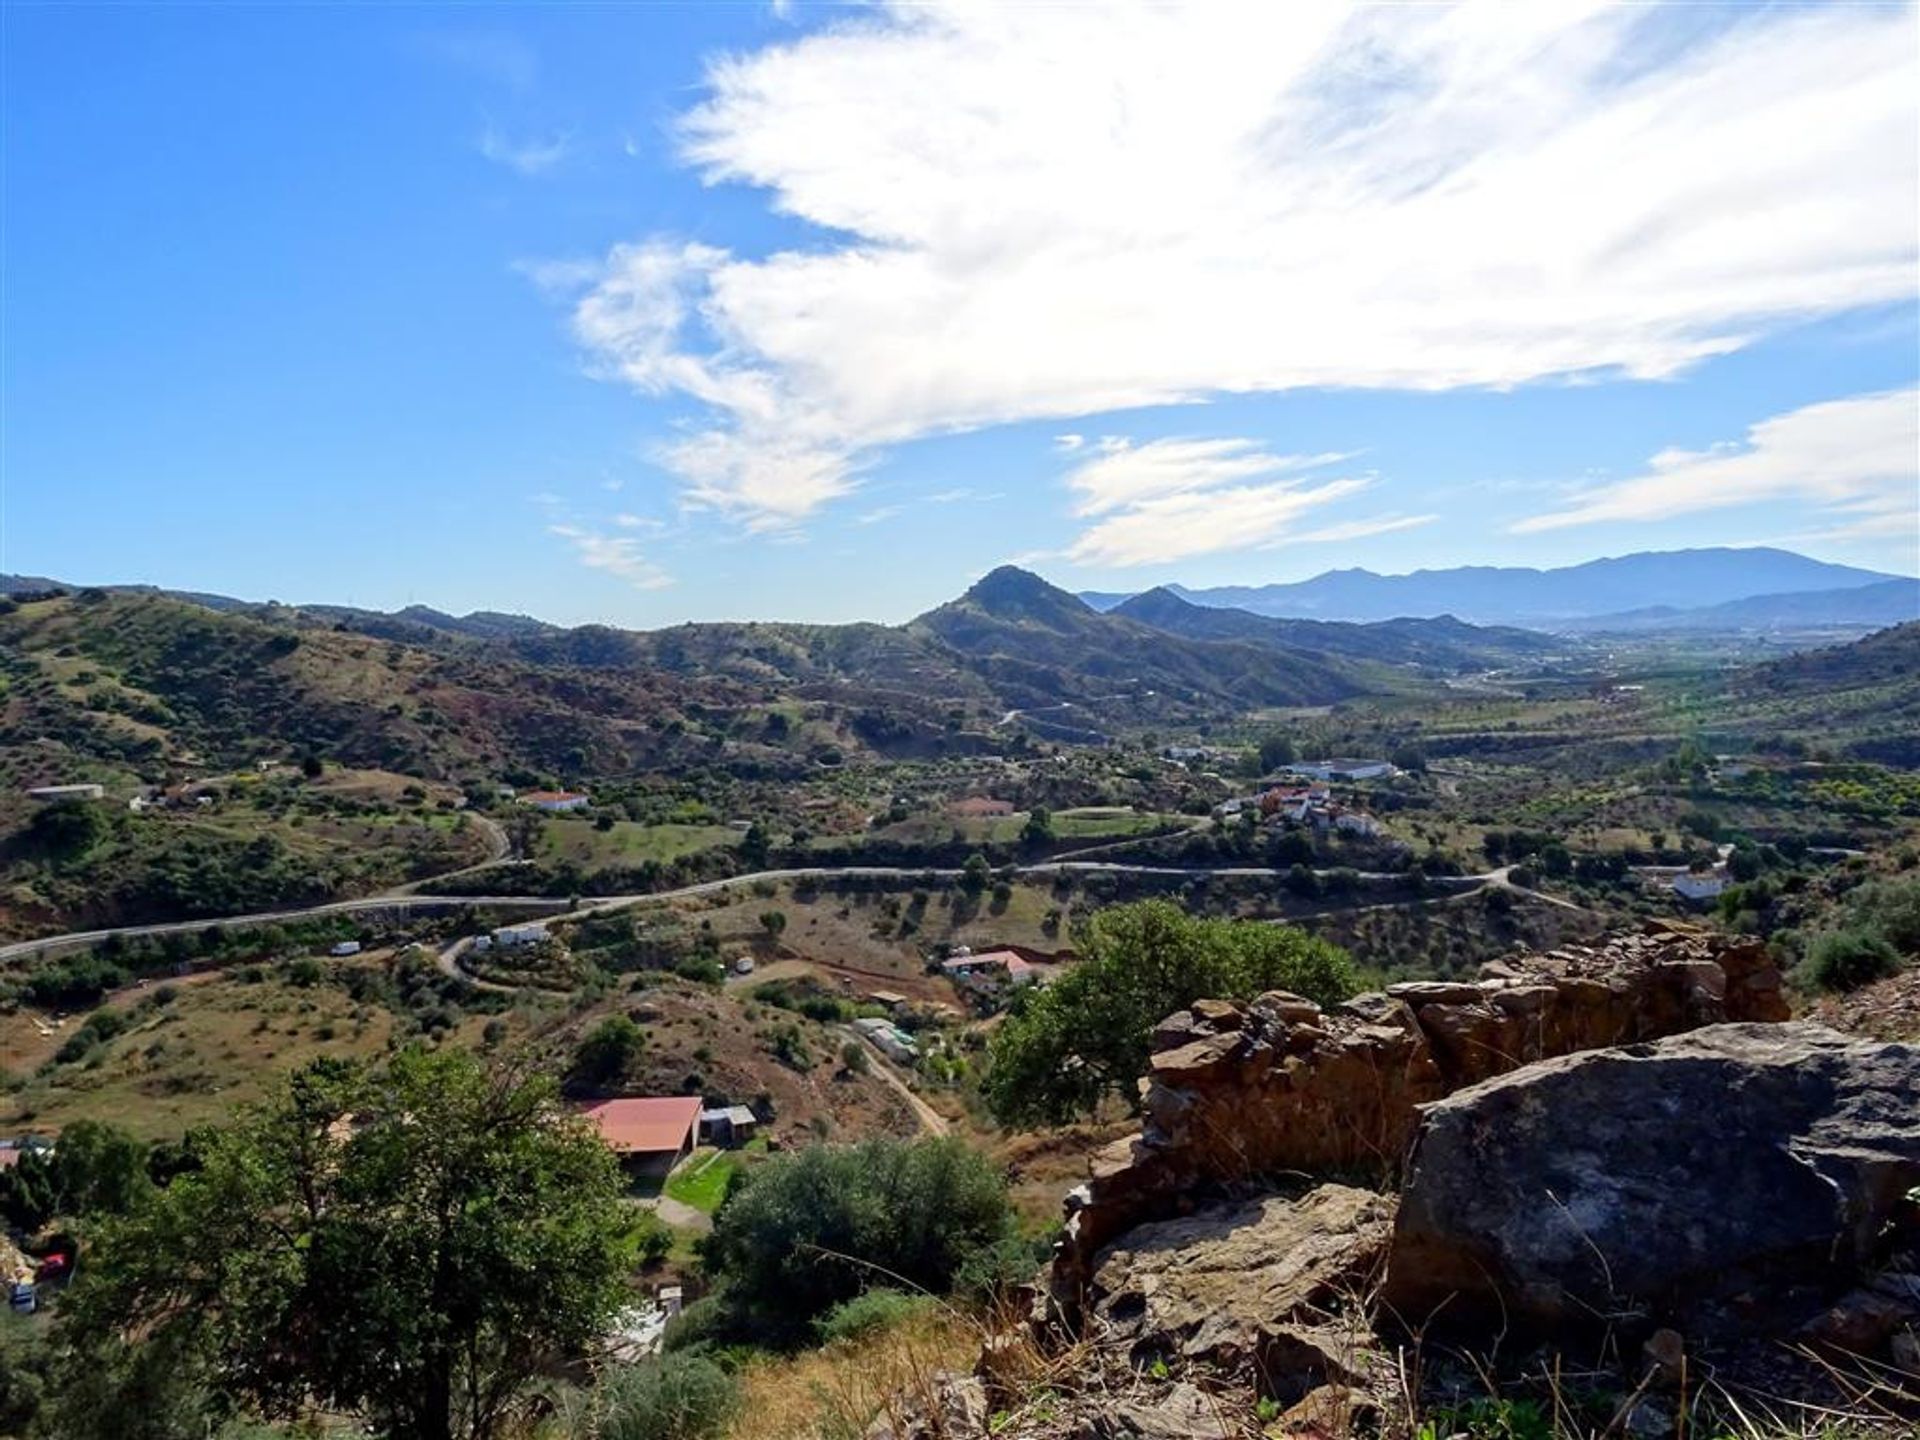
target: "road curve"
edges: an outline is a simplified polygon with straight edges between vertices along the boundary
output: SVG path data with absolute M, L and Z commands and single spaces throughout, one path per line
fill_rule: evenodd
M 129 938 L 200 931 L 212 927 L 235 929 L 361 912 L 431 912 L 473 907 L 533 912 L 533 924 L 710 894 L 761 882 L 828 880 L 842 876 L 909 880 L 923 876 L 953 880 L 966 872 L 956 867 L 900 866 L 840 866 L 771 869 L 653 892 L 580 899 L 514 895 L 430 896 L 390 894 L 244 915 L 73 932 L 0 946 L 0 964 L 28 957 L 46 958 L 117 937 Z M 1030 876 L 1070 873 L 1101 873 L 1191 878 L 1282 878 L 1287 871 L 1264 866 L 1187 867 L 1107 861 L 1055 860 L 1003 867 L 995 873 Z M 1434 878 L 1432 883 L 1462 890 L 1485 883 L 1508 888 L 1506 867 L 1477 874 Z M 1346 872 L 1363 881 L 1393 881 L 1404 877 L 1388 872 L 1346 871 L 1342 868 L 1316 870 L 1321 877 Z M 1531 889 L 1520 891 L 1575 910 L 1581 907 Z

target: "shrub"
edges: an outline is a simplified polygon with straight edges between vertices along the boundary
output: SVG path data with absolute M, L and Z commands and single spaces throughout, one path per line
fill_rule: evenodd
M 1879 936 L 1851 931 L 1835 931 L 1820 935 L 1812 941 L 1800 971 L 1811 984 L 1823 990 L 1850 990 L 1893 973 L 1900 967 L 1900 957 L 1891 945 Z
M 623 1078 L 644 1052 L 645 1034 L 639 1025 L 625 1015 L 614 1015 L 605 1018 L 586 1035 L 577 1047 L 571 1074 L 573 1079 L 589 1085 L 611 1084 Z
M 715 1361 L 701 1354 L 668 1353 L 646 1363 L 611 1371 L 596 1388 L 587 1423 L 575 1431 L 581 1440 L 704 1440 L 721 1434 L 739 1408 L 738 1382 Z
M 910 1295 L 894 1289 L 881 1287 L 873 1289 L 833 1307 L 815 1323 L 815 1330 L 820 1342 L 849 1341 L 898 1324 L 931 1308 L 933 1302 L 926 1296 Z
M 701 1252 L 710 1269 L 725 1283 L 732 1319 L 747 1333 L 779 1342 L 801 1339 L 815 1318 L 860 1294 L 877 1277 L 938 1294 L 950 1289 L 969 1260 L 1013 1234 L 1013 1218 L 1002 1174 L 982 1156 L 954 1138 L 910 1142 L 876 1138 L 848 1148 L 819 1146 L 773 1158 L 747 1173 L 721 1208 Z

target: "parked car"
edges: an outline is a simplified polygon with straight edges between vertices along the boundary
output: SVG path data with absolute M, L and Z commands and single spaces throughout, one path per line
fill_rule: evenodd
M 755 962 L 751 957 L 742 956 L 735 962 L 734 969 L 736 974 L 744 976 L 752 974 L 755 969 Z
M 34 1314 L 37 1310 L 37 1286 L 31 1281 L 15 1282 L 11 1287 L 9 1299 L 10 1307 L 14 1312 L 22 1314 Z

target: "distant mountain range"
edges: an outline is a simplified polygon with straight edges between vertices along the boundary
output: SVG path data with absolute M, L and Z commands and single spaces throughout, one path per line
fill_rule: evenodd
M 1626 629 L 1770 628 L 1814 624 L 1877 626 L 1916 618 L 1916 609 L 1904 602 L 1903 578 L 1764 547 L 1642 552 L 1562 568 L 1460 567 L 1384 576 L 1362 569 L 1333 570 L 1297 583 L 1200 589 L 1169 585 L 1164 591 L 1197 606 L 1238 610 L 1266 617 L 1372 622 L 1408 617 L 1452 616 L 1477 624 L 1559 630 L 1608 628 L 1602 616 Z M 1117 610 L 1138 597 L 1092 591 L 1080 597 L 1099 610 Z M 1764 601 L 1748 613 L 1731 608 L 1717 618 L 1697 613 L 1752 601 Z M 1858 605 L 1837 598 L 1842 592 L 1873 589 Z
M 837 741 L 918 752 L 944 744 L 954 711 L 991 724 L 1013 715 L 1053 739 L 1098 739 L 1130 724 L 1421 690 L 1459 672 L 1540 665 L 1583 647 L 1581 641 L 1469 625 L 1449 617 L 1361 624 L 1284 620 L 1198 606 L 1160 590 L 1107 614 L 1028 571 L 1002 566 L 958 596 L 903 625 L 722 622 L 633 631 L 598 624 L 563 629 L 524 617 L 483 612 L 457 617 L 419 606 L 392 613 L 329 605 L 289 606 L 135 586 L 76 587 L 38 577 L 0 576 L 0 594 L 68 593 L 69 599 L 11 606 L 0 618 L 0 643 L 71 649 L 157 697 L 153 713 L 176 712 L 182 749 L 237 754 L 257 737 L 323 743 L 361 762 L 454 763 L 534 764 L 558 770 L 659 763 L 712 739 L 712 717 L 799 698 L 832 706 Z M 27 729 L 86 725 L 51 714 L 30 718 Z M 782 764 L 760 747 L 755 763 Z M 441 744 L 432 724 L 451 727 Z
M 1920 579 L 1899 578 L 1849 588 L 1755 596 L 1692 609 L 1660 606 L 1567 622 L 1560 628 L 1575 633 L 1619 633 L 1641 631 L 1774 631 L 1798 628 L 1841 627 L 1872 630 L 1920 619 Z

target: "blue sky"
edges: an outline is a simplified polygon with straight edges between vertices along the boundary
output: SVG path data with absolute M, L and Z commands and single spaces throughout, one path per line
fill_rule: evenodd
M 1639 549 L 1765 542 L 1882 570 L 1920 571 L 1915 12 L 1904 7 L 1642 7 L 1144 12 L 1076 7 L 845 9 L 732 5 L 610 7 L 6 7 L 0 569 L 306 601 L 499 609 L 644 627 L 698 618 L 904 619 L 1011 559 L 1078 589 L 1295 580 L 1327 568 L 1566 563 Z

